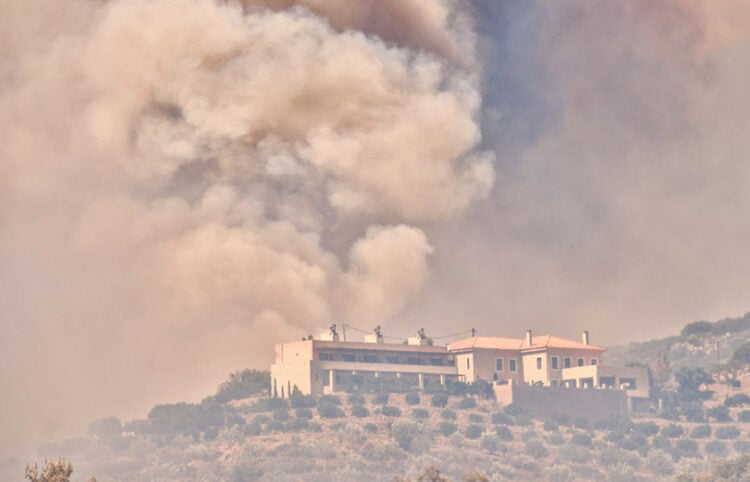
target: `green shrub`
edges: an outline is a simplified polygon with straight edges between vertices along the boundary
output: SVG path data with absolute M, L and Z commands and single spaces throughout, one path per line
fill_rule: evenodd
M 663 435 L 657 435 L 653 437 L 651 444 L 655 448 L 667 450 L 672 450 L 672 444 L 670 439 Z
M 286 422 L 284 426 L 286 432 L 297 432 L 302 431 L 307 429 L 310 421 L 306 418 L 302 418 L 296 417 L 298 418 L 293 418 Z
M 482 415 L 475 413 L 471 413 L 468 417 L 469 421 L 473 423 L 482 423 L 484 422 L 484 418 Z
M 333 405 L 339 406 L 341 403 L 339 396 L 330 394 L 326 395 L 323 395 L 319 397 L 318 401 L 318 405 L 322 404 Z
M 559 425 L 568 425 L 570 422 L 569 418 L 567 415 L 554 412 L 549 417 L 551 421 Z
M 743 423 L 747 423 L 750 422 L 750 410 L 742 410 L 742 411 L 738 413 L 738 421 Z
M 543 430 L 547 431 L 548 432 L 555 432 L 559 431 L 559 429 L 558 425 L 554 422 L 550 420 L 548 420 L 544 422 L 543 426 Z
M 740 453 L 746 453 L 750 452 L 750 442 L 743 440 L 738 440 L 733 443 L 733 445 L 735 450 Z
M 646 437 L 655 435 L 659 433 L 659 426 L 653 421 L 645 422 L 635 423 L 633 427 L 634 431 Z
M 532 421 L 530 417 L 524 414 L 520 414 L 515 417 L 515 424 L 519 426 L 527 426 L 532 424 Z
M 565 441 L 565 439 L 562 435 L 557 432 L 555 432 L 550 435 L 547 439 L 547 443 L 550 445 L 556 446 L 560 446 L 564 445 Z
M 364 430 L 369 433 L 373 433 L 377 432 L 378 428 L 376 427 L 378 426 L 373 423 L 368 423 L 364 425 Z
M 500 425 L 513 425 L 513 418 L 505 413 L 501 412 L 497 412 L 492 415 L 491 420 L 493 424 Z
M 732 420 L 729 414 L 729 408 L 725 405 L 720 405 L 713 407 L 706 410 L 706 414 L 718 422 L 728 422 Z
M 412 410 L 412 416 L 417 419 L 423 420 L 429 418 L 429 411 L 423 408 L 417 408 Z
M 457 406 L 460 409 L 470 409 L 474 408 L 478 405 L 477 404 L 475 399 L 470 397 L 463 397 L 459 402 Z
M 533 430 L 529 429 L 522 433 L 521 438 L 524 442 L 534 438 L 538 438 L 540 436 Z
M 389 399 L 389 393 L 385 392 L 381 392 L 374 395 L 372 399 L 372 403 L 376 405 L 385 405 L 388 403 Z
M 681 409 L 682 413 L 685 417 L 687 421 L 692 422 L 705 422 L 705 411 L 703 405 L 701 401 L 692 401 L 684 404 Z
M 477 439 L 481 436 L 484 431 L 483 427 L 479 425 L 475 424 L 469 424 L 466 428 L 464 432 L 464 436 L 468 439 Z
M 648 441 L 645 436 L 638 433 L 633 433 L 626 438 L 620 441 L 619 445 L 624 449 L 634 451 L 632 450 L 637 450 L 647 445 Z
M 261 412 L 270 412 L 281 407 L 288 408 L 288 403 L 286 399 L 278 398 L 263 398 L 256 401 L 250 405 L 249 410 L 256 413 Z
M 496 436 L 485 434 L 480 438 L 480 448 L 491 453 L 497 452 L 500 445 Z
M 443 393 L 435 393 L 431 398 L 431 406 L 436 407 L 443 408 L 447 406 L 449 398 L 447 394 Z
M 420 433 L 420 428 L 418 424 L 408 421 L 397 421 L 392 424 L 391 433 L 394 439 L 402 449 L 409 450 L 413 441 Z
M 582 432 L 578 432 L 571 438 L 571 442 L 576 445 L 587 447 L 590 447 L 592 444 L 592 438 L 586 433 Z
M 646 468 L 659 477 L 665 477 L 674 474 L 674 469 L 672 463 L 672 457 L 669 453 L 659 450 L 653 450 L 647 455 L 645 463 Z
M 457 427 L 455 424 L 448 422 L 441 422 L 438 429 L 439 431 L 442 435 L 447 437 L 453 434 L 457 431 Z
M 740 431 L 734 426 L 723 426 L 718 428 L 715 433 L 715 438 L 725 440 L 728 439 L 736 439 L 740 435 Z
M 318 415 L 324 418 L 332 419 L 344 417 L 344 413 L 342 409 L 338 406 L 333 404 L 323 403 L 319 403 L 317 409 Z
M 587 429 L 590 427 L 590 423 L 588 419 L 589 418 L 583 417 L 576 417 L 573 422 L 573 426 L 580 429 Z
M 727 396 L 725 399 L 724 404 L 729 407 L 733 407 L 746 405 L 750 405 L 750 395 L 743 393 L 739 393 L 732 396 Z
M 723 441 L 714 440 L 706 443 L 704 450 L 707 455 L 716 456 L 722 457 L 727 455 L 727 450 L 726 445 Z
M 710 425 L 705 424 L 703 425 L 699 425 L 694 428 L 690 433 L 690 437 L 696 439 L 702 439 L 710 437 L 712 433 L 712 429 Z
M 279 421 L 287 421 L 290 417 L 288 409 L 284 408 L 280 408 L 273 411 L 273 419 Z
M 258 370 L 247 370 L 231 373 L 228 380 L 222 383 L 218 388 L 217 392 L 213 397 L 215 401 L 224 403 L 233 400 L 239 400 L 248 398 L 254 395 L 270 394 L 271 384 L 270 372 Z
M 494 428 L 496 434 L 501 440 L 506 441 L 512 441 L 514 437 L 511 431 L 507 426 L 503 425 L 499 425 Z
M 687 457 L 695 458 L 699 456 L 698 451 L 698 444 L 694 440 L 688 439 L 680 439 L 676 441 L 675 448 L 679 451 L 682 456 Z
M 246 436 L 256 436 L 262 434 L 262 428 L 260 424 L 256 422 L 252 422 L 254 423 L 246 424 L 243 428 L 243 434 Z
M 535 458 L 544 458 L 549 456 L 549 451 L 546 447 L 541 441 L 537 440 L 530 440 L 525 443 L 525 453 Z
M 270 417 L 264 414 L 260 414 L 256 416 L 255 416 L 253 420 L 253 423 L 264 424 L 268 423 L 270 421 Z
M 317 402 L 315 397 L 311 395 L 303 395 L 298 392 L 294 392 L 289 400 L 290 404 L 292 408 L 314 408 Z
M 520 407 L 519 406 L 514 404 L 509 404 L 511 405 L 508 405 L 503 409 L 506 414 L 511 416 L 515 416 L 519 415 L 525 411 Z
M 309 419 L 313 418 L 313 414 L 311 410 L 308 408 L 299 408 L 295 410 L 296 417 L 301 418 L 305 418 Z
M 660 433 L 665 436 L 671 438 L 676 438 L 681 436 L 684 434 L 684 430 L 682 426 L 674 423 L 665 426 L 661 429 Z
M 409 392 L 405 394 L 405 403 L 409 405 L 418 405 L 420 402 L 420 398 L 418 393 L 416 392 Z
M 271 420 L 266 424 L 265 428 L 265 432 L 268 433 L 272 433 L 283 432 L 284 430 L 284 426 L 282 422 L 275 420 Z
M 382 407 L 381 412 L 384 416 L 393 417 L 397 417 L 401 416 L 401 411 L 398 407 L 386 405 Z
M 448 409 L 441 411 L 441 418 L 445 420 L 456 420 L 457 417 L 455 412 L 452 410 Z
M 319 423 L 315 422 L 309 422 L 307 430 L 309 432 L 319 433 L 322 432 L 322 427 Z
M 353 393 L 348 396 L 348 401 L 350 405 L 364 405 L 366 402 L 364 395 L 357 393 Z
M 370 416 L 370 411 L 363 405 L 353 405 L 351 408 L 351 412 L 352 416 L 359 418 L 364 418 Z

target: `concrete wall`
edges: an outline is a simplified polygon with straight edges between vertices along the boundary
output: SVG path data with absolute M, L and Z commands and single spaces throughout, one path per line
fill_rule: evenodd
M 307 360 L 292 362 L 286 362 L 282 364 L 275 364 L 271 366 L 271 378 L 272 390 L 275 383 L 277 395 L 286 398 L 290 395 L 289 388 L 296 385 L 303 394 L 318 394 L 322 393 L 322 383 L 320 386 L 320 391 L 315 391 L 312 383 L 313 377 L 311 374 L 311 362 Z
M 598 365 L 565 369 L 561 372 L 564 380 L 577 380 L 580 387 L 580 380 L 587 379 L 592 379 L 593 386 L 597 387 L 606 385 L 618 388 L 627 381 L 635 384 L 626 390 L 627 396 L 634 398 L 649 398 L 649 387 L 648 372 L 646 368 L 642 367 L 614 367 Z
M 564 414 L 570 417 L 585 417 L 591 421 L 605 419 L 613 415 L 627 415 L 628 411 L 627 396 L 623 390 L 577 389 L 571 389 L 559 387 L 539 387 L 512 383 L 507 385 L 495 385 L 494 389 L 497 401 L 502 404 L 508 404 L 512 403 L 521 407 L 532 415 L 539 417 L 547 417 L 554 413 Z

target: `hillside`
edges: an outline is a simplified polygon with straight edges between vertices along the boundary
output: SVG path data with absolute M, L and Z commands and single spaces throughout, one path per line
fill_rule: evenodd
M 621 346 L 608 347 L 606 354 L 606 364 L 621 365 L 631 362 L 639 362 L 653 366 L 659 354 L 665 354 L 674 369 L 685 367 L 701 367 L 712 372 L 717 365 L 729 362 L 736 349 L 746 343 L 750 342 L 750 312 L 741 317 L 724 319 L 713 323 L 704 321 L 693 322 L 685 326 L 679 335 L 643 342 L 636 342 Z

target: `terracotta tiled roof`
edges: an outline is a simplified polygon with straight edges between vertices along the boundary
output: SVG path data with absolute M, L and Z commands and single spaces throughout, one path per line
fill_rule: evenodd
M 596 351 L 605 351 L 600 347 L 549 335 L 537 336 L 532 336 L 532 345 L 527 345 L 525 339 L 515 338 L 487 337 L 474 337 L 461 340 L 448 344 L 448 351 L 458 351 L 476 349 L 515 350 L 523 351 L 547 348 L 566 349 L 576 349 Z
M 494 337 L 471 337 L 448 344 L 448 351 L 454 351 L 463 350 L 472 348 L 483 349 L 512 350 L 518 350 L 522 348 L 523 339 Z
M 604 348 L 593 345 L 587 344 L 566 339 L 550 335 L 544 335 L 540 336 L 536 335 L 532 337 L 532 345 L 527 345 L 524 339 L 521 348 L 522 351 L 544 348 L 581 349 L 582 350 L 604 351 Z

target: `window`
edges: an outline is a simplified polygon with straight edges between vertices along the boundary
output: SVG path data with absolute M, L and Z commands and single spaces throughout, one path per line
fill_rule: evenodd
M 637 388 L 636 382 L 636 378 L 620 378 L 619 383 L 620 381 L 621 388 L 629 389 L 632 390 Z
M 398 356 L 386 356 L 386 359 L 387 363 L 392 364 L 398 364 L 400 363 L 399 358 Z
M 509 371 L 512 372 L 516 372 L 517 370 L 517 363 L 516 359 L 509 359 Z
M 559 361 L 558 357 L 554 356 L 552 357 L 551 358 L 551 368 L 555 370 L 557 370 L 559 367 Z
M 593 366 L 597 365 L 598 361 L 598 360 L 594 358 L 590 360 L 590 364 Z
M 443 359 L 441 358 L 430 358 L 429 360 L 431 365 L 436 366 L 443 366 Z
M 585 361 L 584 360 L 583 358 L 578 358 L 577 361 L 577 366 L 580 367 L 584 366 Z
M 319 356 L 319 360 L 322 361 L 332 361 L 333 359 L 333 357 L 331 353 L 320 353 Z
M 554 387 L 558 386 L 558 380 L 553 379 L 552 381 L 551 379 L 551 386 L 556 386 Z
M 470 359 L 468 356 L 466 359 L 466 365 L 467 369 L 470 369 Z
M 363 361 L 369 363 L 378 363 L 378 359 L 377 356 L 373 355 L 364 355 L 363 357 Z
M 504 368 L 503 365 L 503 358 L 496 358 L 495 361 L 495 370 L 499 372 L 502 372 Z
M 407 359 L 407 363 L 413 365 L 420 365 L 420 358 L 418 357 L 408 357 Z
M 355 360 L 355 355 L 353 354 L 348 354 L 344 353 L 346 354 L 342 354 L 342 357 L 343 361 L 350 362 L 354 362 Z
M 536 365 L 537 369 L 541 369 L 542 367 L 542 359 L 541 357 L 537 357 L 536 360 Z
M 565 357 L 564 360 L 564 368 L 571 368 L 571 358 L 567 357 Z

